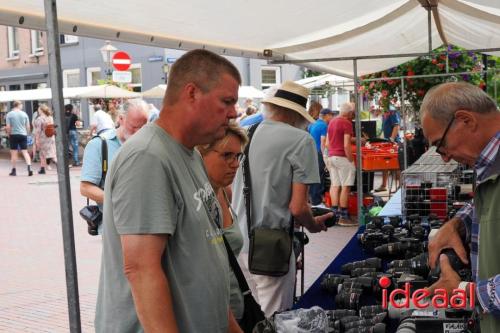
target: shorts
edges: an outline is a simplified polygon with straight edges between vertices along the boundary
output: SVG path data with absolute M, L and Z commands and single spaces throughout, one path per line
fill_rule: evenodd
M 10 149 L 13 150 L 21 149 L 22 150 L 26 150 L 27 148 L 27 136 L 25 135 L 14 134 L 9 136 Z
M 354 163 L 349 161 L 346 157 L 336 156 L 331 156 L 328 158 L 329 164 L 329 170 L 331 182 L 331 186 L 353 186 L 355 181 L 355 177 L 356 169 Z

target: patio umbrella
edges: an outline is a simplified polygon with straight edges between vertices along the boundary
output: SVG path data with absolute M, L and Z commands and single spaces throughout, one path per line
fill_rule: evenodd
M 129 91 L 118 87 L 113 85 L 102 85 L 98 86 L 94 86 L 88 87 L 88 90 L 75 94 L 75 98 L 137 98 L 141 96 L 140 93 Z
M 239 98 L 243 98 L 260 99 L 264 98 L 264 93 L 260 90 L 252 86 L 241 86 L 239 87 L 238 96 Z
M 142 95 L 143 98 L 163 98 L 165 94 L 166 88 L 166 84 L 160 84 L 150 89 L 143 92 Z

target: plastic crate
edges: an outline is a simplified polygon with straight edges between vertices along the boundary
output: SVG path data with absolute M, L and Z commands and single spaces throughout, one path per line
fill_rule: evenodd
M 362 169 L 365 171 L 393 170 L 398 170 L 400 169 L 398 157 L 398 153 L 382 152 L 362 152 Z M 354 158 L 357 158 L 356 154 L 353 154 Z

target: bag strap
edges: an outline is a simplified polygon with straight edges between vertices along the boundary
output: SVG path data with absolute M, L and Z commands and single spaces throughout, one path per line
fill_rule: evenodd
M 249 151 L 251 142 L 254 134 L 256 130 L 260 123 L 258 123 L 251 126 L 248 131 L 248 135 L 249 141 L 245 148 L 244 153 L 245 158 L 243 162 L 243 178 L 244 184 L 243 191 L 244 199 L 245 203 L 248 235 L 250 238 L 251 223 L 252 225 L 251 216 L 251 182 L 249 160 Z
M 251 292 L 243 273 L 231 248 L 225 236 L 223 235 L 222 235 L 226 249 L 230 265 L 237 279 L 239 287 L 244 297 L 247 294 L 251 294 Z
M 98 138 L 102 139 L 101 140 L 101 161 L 102 159 L 101 168 L 101 178 L 99 182 L 99 187 L 103 187 L 108 168 L 108 148 L 107 144 L 106 139 L 103 135 L 97 135 L 99 136 L 95 136 L 91 139 Z M 89 199 L 87 196 L 87 205 L 89 205 Z

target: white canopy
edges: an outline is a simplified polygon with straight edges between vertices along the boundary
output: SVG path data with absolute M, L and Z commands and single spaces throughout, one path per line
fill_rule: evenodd
M 166 88 L 166 84 L 160 84 L 150 89 L 143 92 L 142 93 L 142 97 L 147 98 L 163 98 L 165 94 Z
M 264 99 L 264 93 L 260 90 L 252 86 L 241 86 L 239 87 L 238 96 L 240 98 L 260 99 Z
M 318 87 L 322 87 L 323 85 L 328 84 L 333 87 L 343 87 L 347 90 L 353 90 L 353 80 L 343 77 L 331 74 L 325 74 L 318 76 L 310 77 L 295 81 L 295 82 L 304 86 L 310 89 Z
M 181 1 L 171 0 L 106 0 L 66 0 L 57 2 L 61 33 L 93 37 L 169 48 L 188 49 L 203 47 L 221 54 L 263 58 L 263 51 L 270 48 L 273 52 L 273 59 L 306 59 L 428 52 L 427 12 L 419 3 L 438 3 L 438 14 L 446 42 L 471 49 L 500 47 L 500 2 L 496 0 L 360 0 L 275 1 L 255 0 L 212 1 L 196 0 Z M 45 30 L 43 0 L 0 0 L 0 24 Z M 386 69 L 406 61 L 411 58 L 386 58 L 384 59 L 359 61 L 358 71 L 360 75 Z M 352 61 L 310 62 L 309 67 L 336 74 L 352 76 Z M 431 32 L 433 49 L 443 44 L 433 19 Z
M 132 92 L 112 85 L 103 85 L 101 86 L 89 86 L 83 87 L 63 88 L 63 94 L 64 98 L 76 99 L 83 98 L 133 98 L 140 97 L 139 93 Z M 13 91 L 0 91 L 0 102 L 8 102 L 17 100 L 21 101 L 30 100 L 48 100 L 52 99 L 52 93 L 50 88 L 44 88 L 42 89 L 21 90 Z

